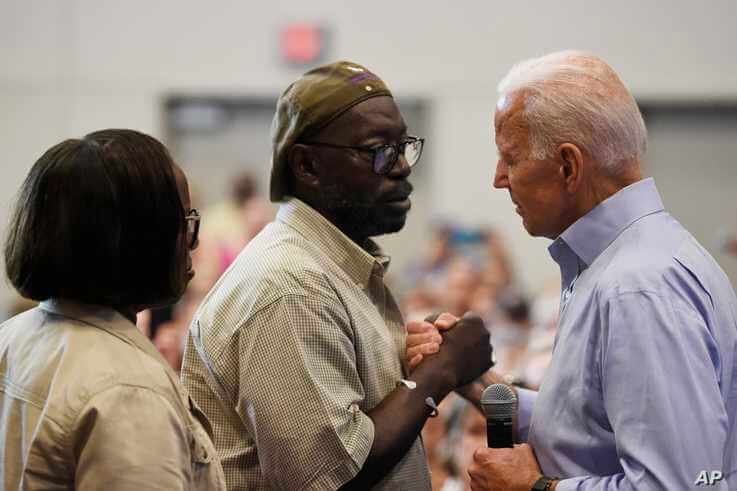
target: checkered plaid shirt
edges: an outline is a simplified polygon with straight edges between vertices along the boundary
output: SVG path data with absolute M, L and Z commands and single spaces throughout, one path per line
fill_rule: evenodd
M 282 205 L 276 218 L 249 244 L 206 297 L 190 327 L 182 371 L 183 382 L 212 422 L 215 444 L 224 467 L 228 489 L 336 489 L 357 475 L 370 451 L 374 435 L 373 422 L 366 414 L 388 395 L 403 376 L 402 356 L 406 342 L 402 316 L 382 278 L 389 261 L 371 240 L 364 251 L 312 208 L 294 198 Z M 405 456 L 376 488 L 401 490 L 430 489 L 430 476 L 422 443 L 419 436 Z

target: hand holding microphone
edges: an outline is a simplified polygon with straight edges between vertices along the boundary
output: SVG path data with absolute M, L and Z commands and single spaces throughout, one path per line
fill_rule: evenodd
M 491 384 L 483 392 L 481 396 L 481 405 L 487 421 L 487 443 L 489 448 L 510 448 L 514 446 L 514 439 L 513 424 L 517 409 L 517 398 L 514 392 L 508 385 L 502 384 Z
M 471 481 L 471 488 L 475 490 L 490 489 L 553 489 L 556 484 L 556 479 L 543 476 L 542 472 L 532 449 L 528 444 L 514 444 L 513 426 L 517 408 L 517 398 L 513 389 L 505 384 L 497 383 L 489 385 L 483 392 L 480 403 L 487 420 L 487 438 L 488 448 L 480 447 L 474 452 L 473 461 L 468 470 Z

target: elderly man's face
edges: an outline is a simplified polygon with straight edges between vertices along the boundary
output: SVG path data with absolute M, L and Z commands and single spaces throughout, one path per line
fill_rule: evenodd
M 400 156 L 390 172 L 385 175 L 377 175 L 372 168 L 372 153 L 358 150 L 322 147 L 314 148 L 319 159 L 325 161 L 327 165 L 321 165 L 320 188 L 323 209 L 338 227 L 354 239 L 358 239 L 399 231 L 404 225 L 411 204 L 409 198 L 412 188 L 407 179 L 410 174 L 410 169 L 404 157 Z M 310 140 L 339 145 L 370 147 L 401 142 L 407 135 L 406 125 L 393 99 L 387 96 L 371 98 L 358 104 L 339 117 Z
M 542 236 L 555 239 L 566 227 L 566 204 L 561 167 L 554 159 L 536 160 L 532 158 L 527 126 L 522 117 L 524 106 L 524 98 L 519 95 L 512 94 L 499 100 L 495 115 L 495 132 L 499 158 L 493 184 L 496 188 L 507 189 L 526 230 L 533 236 Z

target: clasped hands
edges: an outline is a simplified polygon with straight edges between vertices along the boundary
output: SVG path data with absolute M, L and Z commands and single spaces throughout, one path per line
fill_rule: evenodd
M 450 329 L 455 326 L 459 318 L 449 313 L 440 313 L 442 314 L 430 316 L 423 321 L 411 321 L 407 323 L 406 357 L 410 372 L 413 371 L 421 362 L 426 355 L 437 353 L 442 343 L 442 337 L 439 331 L 445 331 Z
M 493 449 L 481 447 L 474 452 L 473 461 L 468 470 L 471 481 L 471 490 L 481 490 L 528 491 L 542 474 L 532 448 L 526 444 L 518 444 L 513 448 Z M 461 319 L 447 312 L 429 317 L 423 321 L 412 321 L 407 324 L 406 361 L 410 371 L 414 370 L 428 357 L 440 352 L 445 337 L 454 327 L 464 328 L 464 324 L 483 322 L 475 315 L 467 313 Z M 499 382 L 498 377 L 491 376 L 486 382 L 480 377 L 472 382 L 456 389 L 458 393 L 478 406 L 481 391 L 490 382 Z M 491 357 L 491 348 L 489 344 L 489 360 Z

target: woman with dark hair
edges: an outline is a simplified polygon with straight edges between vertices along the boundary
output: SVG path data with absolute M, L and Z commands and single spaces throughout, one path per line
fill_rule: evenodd
M 197 245 L 199 214 L 191 208 L 187 180 L 160 141 L 132 130 L 103 130 L 53 146 L 35 163 L 22 186 L 5 245 L 6 272 L 10 280 L 22 295 L 41 302 L 39 306 L 0 325 L 0 449 L 0 479 L 3 489 L 224 489 L 223 475 L 208 433 L 210 426 L 149 340 L 135 326 L 136 313 L 147 308 L 170 304 L 180 298 L 192 276 L 190 253 Z

